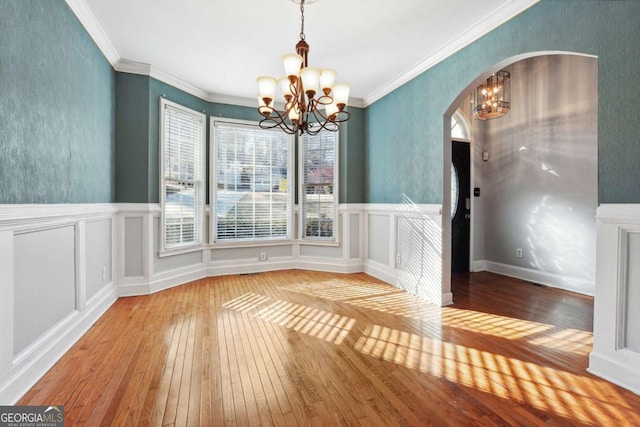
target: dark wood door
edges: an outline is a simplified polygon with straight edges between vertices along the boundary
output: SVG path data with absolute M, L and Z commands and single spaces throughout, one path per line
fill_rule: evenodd
M 469 248 L 470 237 L 470 144 L 465 142 L 452 141 L 452 161 L 455 172 L 452 177 L 452 188 L 457 185 L 457 198 L 451 201 L 452 205 L 456 207 L 455 213 L 452 218 L 451 239 L 452 237 L 451 270 L 453 273 L 464 272 L 469 272 L 470 246 Z

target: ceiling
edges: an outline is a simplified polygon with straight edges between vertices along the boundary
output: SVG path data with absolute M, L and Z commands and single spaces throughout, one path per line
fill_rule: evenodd
M 256 77 L 262 75 L 280 77 L 283 72 L 280 58 L 286 53 L 294 52 L 300 31 L 300 10 L 293 0 L 66 0 L 115 68 L 121 71 L 130 71 L 131 64 L 143 63 L 152 75 L 209 100 L 220 98 L 235 98 L 253 101 L 257 92 Z M 532 5 L 539 0 L 320 0 L 314 4 L 305 4 L 305 35 L 310 46 L 309 61 L 311 66 L 337 69 L 339 80 L 352 84 L 351 104 L 366 106 Z

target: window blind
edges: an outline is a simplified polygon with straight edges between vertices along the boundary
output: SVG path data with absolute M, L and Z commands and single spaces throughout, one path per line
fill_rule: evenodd
M 302 139 L 301 166 L 302 170 L 300 203 L 301 207 L 302 234 L 303 238 L 328 239 L 334 239 L 337 210 L 336 179 L 336 155 L 338 136 L 337 132 L 323 131 L 316 135 L 305 135 Z
M 216 241 L 262 240 L 290 238 L 291 201 L 289 180 L 290 172 L 290 153 L 292 145 L 292 137 L 277 130 L 264 130 L 255 125 L 214 121 L 215 165 L 213 174 L 215 181 L 215 219 Z
M 162 215 L 164 234 L 164 248 L 171 248 L 202 243 L 203 229 L 204 193 L 204 153 L 205 117 L 201 114 L 162 100 L 161 104 L 162 118 L 162 129 L 163 157 L 162 184 L 163 198 Z

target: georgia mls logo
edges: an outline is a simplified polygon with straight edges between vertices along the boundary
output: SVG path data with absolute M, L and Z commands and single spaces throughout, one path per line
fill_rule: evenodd
M 2 406 L 0 409 L 0 427 L 64 427 L 64 406 Z
M 45 414 L 50 412 L 52 411 L 57 414 L 63 415 L 62 411 L 56 406 L 49 406 L 44 412 Z

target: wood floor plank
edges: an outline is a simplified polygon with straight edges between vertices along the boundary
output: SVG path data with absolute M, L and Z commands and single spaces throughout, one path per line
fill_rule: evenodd
M 363 273 L 348 275 L 296 270 L 208 278 L 148 296 L 119 299 L 67 353 L 18 403 L 22 405 L 63 404 L 67 425 L 158 426 L 317 426 L 337 425 L 388 426 L 399 425 L 532 426 L 640 425 L 640 397 L 585 372 L 592 346 L 593 299 L 485 272 L 453 276 L 454 306 L 438 308 Z

